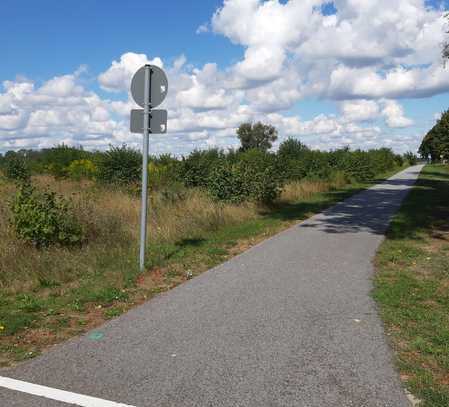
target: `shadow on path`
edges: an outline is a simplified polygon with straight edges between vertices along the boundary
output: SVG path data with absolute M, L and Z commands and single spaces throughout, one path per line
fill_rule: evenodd
M 408 193 L 415 182 L 415 177 L 419 173 L 415 171 L 407 173 L 404 177 L 388 180 L 372 188 L 359 193 L 325 211 L 321 214 L 302 224 L 301 227 L 314 228 L 327 233 L 346 233 L 367 232 L 375 234 L 385 234 L 392 216 L 398 209 L 404 197 Z

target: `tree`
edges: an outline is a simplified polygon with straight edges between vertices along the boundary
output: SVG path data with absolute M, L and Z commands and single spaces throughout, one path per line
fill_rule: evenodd
M 437 161 L 441 158 L 445 159 L 449 159 L 449 109 L 443 113 L 441 117 L 430 131 L 426 135 L 423 140 L 419 149 L 419 153 L 425 158 L 431 157 L 432 161 Z
M 253 148 L 263 150 L 261 151 L 266 151 L 272 147 L 272 143 L 277 140 L 278 136 L 278 132 L 274 127 L 270 125 L 266 125 L 260 122 L 254 124 L 250 123 L 244 123 L 238 128 L 237 133 L 239 139 L 241 143 L 241 151 L 245 151 Z

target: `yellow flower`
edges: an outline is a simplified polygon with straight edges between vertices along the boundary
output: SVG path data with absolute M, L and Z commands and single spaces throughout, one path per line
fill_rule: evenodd
M 0 331 L 3 331 L 5 328 L 3 325 L 0 325 Z

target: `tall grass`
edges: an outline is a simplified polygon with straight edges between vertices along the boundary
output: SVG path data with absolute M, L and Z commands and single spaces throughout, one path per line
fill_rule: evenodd
M 318 193 L 330 191 L 344 187 L 349 181 L 343 173 L 339 172 L 335 172 L 329 180 L 311 179 L 306 179 L 291 182 L 285 185 L 282 191 L 280 198 L 280 202 L 295 202 L 303 200 L 307 200 Z
M 0 202 L 0 288 L 12 291 L 32 290 L 45 284 L 61 284 L 74 283 L 102 270 L 117 284 L 134 266 L 139 234 L 140 197 L 119 189 L 105 188 L 88 181 L 79 182 L 67 180 L 54 181 L 47 176 L 38 176 L 33 178 L 33 183 L 41 188 L 48 188 L 71 200 L 75 214 L 88 232 L 88 243 L 80 248 L 64 248 L 55 246 L 45 249 L 38 249 L 17 239 L 9 223 L 10 214 L 9 205 L 16 189 L 13 184 L 3 181 L 0 185 L 0 194 L 3 198 Z M 196 238 L 227 225 L 236 224 L 257 217 L 257 209 L 253 204 L 233 205 L 215 202 L 201 190 L 189 189 L 183 191 L 174 198 L 160 192 L 153 192 L 150 198 L 149 235 L 149 245 L 175 244 L 184 240 Z

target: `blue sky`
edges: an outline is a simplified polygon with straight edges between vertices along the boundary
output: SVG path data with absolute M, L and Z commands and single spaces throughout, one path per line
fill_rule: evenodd
M 73 72 L 82 63 L 88 64 L 92 72 L 100 72 L 107 68 L 112 60 L 129 51 L 163 56 L 169 60 L 184 53 L 192 64 L 199 65 L 212 61 L 225 65 L 241 55 L 241 50 L 222 37 L 216 35 L 200 36 L 195 33 L 199 25 L 208 21 L 216 9 L 221 5 L 220 1 L 204 0 L 193 2 L 179 0 L 171 1 L 139 1 L 123 2 L 123 0 L 94 1 L 18 0 L 3 0 L 0 7 L 0 36 L 12 40 L 1 42 L 0 49 L 8 63 L 0 65 L 0 78 L 11 79 L 20 74 L 43 80 L 60 73 Z
M 241 120 L 261 120 L 278 126 L 281 138 L 298 137 L 317 148 L 335 148 L 345 144 L 359 149 L 386 145 L 398 151 L 414 149 L 439 112 L 448 108 L 449 70 L 443 70 L 438 50 L 445 37 L 441 16 L 449 7 L 449 1 L 391 0 L 366 1 L 363 7 L 355 0 L 318 1 L 206 0 L 190 2 L 176 0 L 123 2 L 118 0 L 100 1 L 3 0 L 0 6 L 0 36 L 9 40 L 1 42 L 0 86 L 0 152 L 9 149 L 46 147 L 57 143 L 84 144 L 89 148 L 104 148 L 111 144 L 127 143 L 139 147 L 139 135 L 129 135 L 127 111 L 133 107 L 127 92 L 130 76 L 139 63 L 149 61 L 163 65 L 169 74 L 170 94 L 165 106 L 169 112 L 169 135 L 155 137 L 155 152 L 185 153 L 195 148 L 235 146 L 235 128 Z M 400 16 L 406 27 L 402 29 L 395 19 Z

